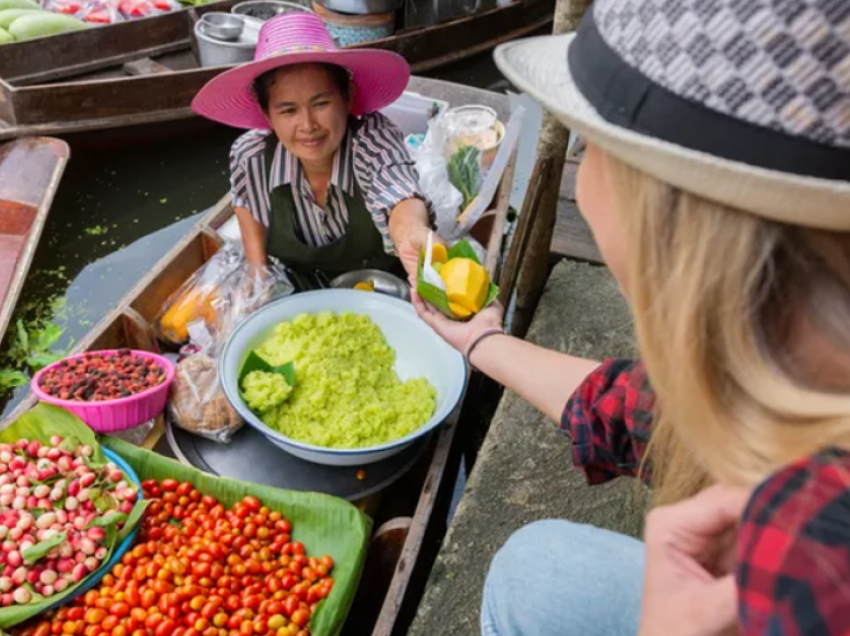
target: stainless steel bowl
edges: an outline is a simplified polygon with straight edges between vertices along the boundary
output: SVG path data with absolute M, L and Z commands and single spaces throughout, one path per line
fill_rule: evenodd
M 231 10 L 232 13 L 264 21 L 285 13 L 305 12 L 310 13 L 314 13 L 307 5 L 296 2 L 290 2 L 283 0 L 250 0 L 236 4 Z
M 346 273 L 332 280 L 330 284 L 332 288 L 347 289 L 353 289 L 357 283 L 370 282 L 374 284 L 375 292 L 389 295 L 409 302 L 411 300 L 409 284 L 394 275 L 380 270 L 366 269 Z
M 201 18 L 202 27 L 205 34 L 215 39 L 226 41 L 233 41 L 238 40 L 245 27 L 244 17 L 224 12 L 211 12 L 203 15 Z

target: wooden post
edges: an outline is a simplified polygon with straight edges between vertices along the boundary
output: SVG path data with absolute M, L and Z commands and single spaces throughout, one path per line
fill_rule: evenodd
M 525 337 L 548 276 L 548 260 L 556 218 L 560 187 L 570 132 L 552 116 L 544 112 L 538 145 L 536 163 L 529 181 L 529 195 L 534 188 L 537 196 L 526 196 L 518 222 L 515 240 L 518 244 L 511 247 L 523 250 L 514 256 L 514 272 L 506 268 L 505 276 L 517 278 L 516 308 L 510 332 L 517 337 Z M 591 0 L 558 0 L 555 11 L 553 34 L 568 33 L 576 29 L 583 14 L 591 4 Z

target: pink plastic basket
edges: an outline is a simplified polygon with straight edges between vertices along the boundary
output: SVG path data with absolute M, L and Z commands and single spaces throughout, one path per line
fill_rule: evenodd
M 52 364 L 37 372 L 31 381 L 31 389 L 41 401 L 64 408 L 78 417 L 97 433 L 117 432 L 131 428 L 153 419 L 162 413 L 166 406 L 170 387 L 175 375 L 174 365 L 164 357 L 147 351 L 131 350 L 133 355 L 155 360 L 165 371 L 166 379 L 162 384 L 137 394 L 109 401 L 85 402 L 60 399 L 49 395 L 40 389 L 41 378 L 47 371 L 59 365 L 62 361 Z M 66 360 L 79 359 L 92 354 L 110 355 L 119 352 L 113 349 L 88 352 L 68 357 Z

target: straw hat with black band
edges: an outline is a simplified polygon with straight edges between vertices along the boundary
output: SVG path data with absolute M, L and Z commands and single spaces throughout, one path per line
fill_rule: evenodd
M 496 65 L 518 88 L 531 94 L 567 126 L 612 155 L 675 187 L 753 214 L 782 222 L 839 231 L 850 231 L 850 2 L 843 0 L 595 0 L 576 33 L 519 40 L 496 48 Z

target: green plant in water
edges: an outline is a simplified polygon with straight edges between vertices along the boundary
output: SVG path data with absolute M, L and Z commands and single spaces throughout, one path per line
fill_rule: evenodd
M 32 374 L 65 356 L 72 343 L 68 345 L 65 349 L 57 350 L 53 348 L 65 331 L 55 323 L 50 321 L 25 324 L 23 320 L 19 318 L 15 324 L 15 337 L 6 355 L 12 366 L 0 369 L 0 395 L 4 394 L 15 388 L 26 384 L 30 379 L 23 370 L 27 368 Z

